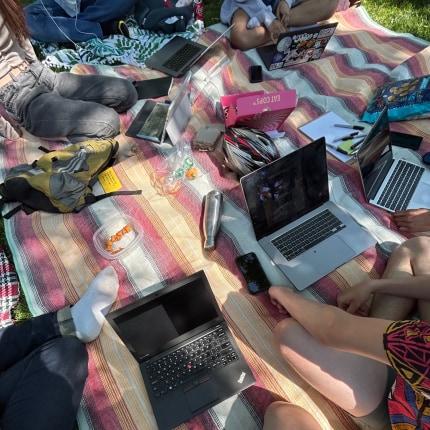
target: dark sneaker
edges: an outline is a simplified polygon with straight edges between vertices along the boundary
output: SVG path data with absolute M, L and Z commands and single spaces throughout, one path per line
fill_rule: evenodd
M 127 25 L 123 20 L 119 20 L 118 22 L 118 26 L 119 34 L 121 34 L 127 38 L 130 38 L 130 35 L 129 30 Z

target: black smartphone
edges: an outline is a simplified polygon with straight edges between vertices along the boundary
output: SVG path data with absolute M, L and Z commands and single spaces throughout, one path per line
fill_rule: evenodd
M 259 65 L 253 65 L 249 67 L 249 82 L 252 83 L 262 82 L 263 78 L 262 77 L 262 67 Z
M 263 291 L 267 290 L 271 285 L 259 261 L 257 255 L 253 252 L 251 252 L 240 256 L 236 258 L 236 262 L 247 284 L 249 292 L 253 294 Z
M 390 136 L 391 144 L 397 146 L 401 147 L 408 148 L 415 150 L 419 149 L 421 143 L 423 139 L 421 136 L 413 135 L 399 132 L 391 131 Z

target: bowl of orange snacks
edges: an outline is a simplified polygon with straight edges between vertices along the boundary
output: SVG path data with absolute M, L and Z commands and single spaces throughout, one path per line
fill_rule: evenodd
M 116 259 L 124 256 L 136 248 L 142 235 L 142 229 L 139 223 L 134 219 L 124 214 L 107 219 L 93 235 L 93 242 L 98 252 L 106 259 Z

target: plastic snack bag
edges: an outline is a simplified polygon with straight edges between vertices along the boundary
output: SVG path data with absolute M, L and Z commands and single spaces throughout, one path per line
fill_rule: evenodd
M 177 145 L 174 153 L 170 155 L 152 175 L 152 184 L 159 194 L 163 195 L 174 194 L 178 191 L 183 181 L 187 179 L 195 179 L 198 173 L 194 163 L 190 142 L 186 141 L 180 141 Z

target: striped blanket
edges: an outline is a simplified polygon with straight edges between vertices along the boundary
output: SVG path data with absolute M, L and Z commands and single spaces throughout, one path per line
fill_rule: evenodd
M 76 302 L 97 273 L 110 263 L 117 271 L 121 285 L 115 309 L 200 269 L 205 270 L 222 311 L 257 380 L 255 385 L 182 425 L 180 429 L 261 429 L 265 408 L 277 398 L 303 406 L 316 417 L 324 429 L 348 430 L 355 428 L 349 417 L 305 383 L 283 360 L 273 344 L 272 329 L 281 318 L 265 294 L 252 296 L 245 290 L 234 261 L 237 255 L 250 251 L 257 252 L 272 283 L 288 285 L 287 281 L 271 263 L 256 243 L 238 182 L 224 167 L 216 153 L 193 151 L 194 162 L 200 172 L 195 180 L 184 181 L 175 195 L 161 196 L 154 187 L 150 179 L 171 152 L 145 141 L 131 139 L 122 133 L 118 138 L 120 145 L 120 162 L 113 167 L 124 189 L 142 189 L 142 195 L 115 197 L 98 202 L 78 214 L 33 213 L 30 217 L 19 213 L 4 223 L 17 271 L 31 311 L 36 315 Z M 297 128 L 327 111 L 334 111 L 348 121 L 361 117 L 376 88 L 391 79 L 430 74 L 430 44 L 406 34 L 397 34 L 378 25 L 369 18 L 363 7 L 336 14 L 339 25 L 322 58 L 315 62 L 264 75 L 264 83 L 249 85 L 247 74 L 249 65 L 261 62 L 254 50 L 243 53 L 232 49 L 226 40 L 222 41 L 194 74 L 191 85 L 194 96 L 193 115 L 183 137 L 191 142 L 203 123 L 220 123 L 216 107 L 221 95 L 259 89 L 269 92 L 286 88 L 296 88 L 299 97 L 297 107 L 284 123 L 285 137 L 275 140 L 283 154 L 310 141 Z M 137 364 L 111 328 L 106 323 L 100 337 L 89 345 L 89 374 L 78 418 L 80 429 L 154 429 L 156 425 Z M 399 243 L 405 239 L 383 211 L 370 206 L 364 200 L 355 167 L 329 158 L 331 198 L 348 212 L 382 244 L 393 242 Z M 337 293 L 363 280 L 381 276 L 386 260 L 385 254 L 372 247 L 305 290 L 302 294 L 333 305 Z M 104 220 L 119 213 L 131 214 L 141 225 L 144 232 L 140 247 L 120 260 L 107 261 L 97 253 L 92 240 L 94 233 Z M 203 197 L 212 189 L 219 189 L 226 198 L 216 250 L 209 252 L 203 251 L 201 222 Z M 14 165 L 40 158 L 40 140 L 26 134 L 20 141 L 5 141 L 0 156 L 1 176 Z M 157 72 L 129 65 L 119 67 L 79 65 L 72 70 L 76 73 L 100 73 L 142 79 L 158 76 Z M 430 127 L 427 119 L 392 124 L 393 129 L 422 135 L 424 139 L 419 153 L 430 150 Z M 212 66 L 226 56 L 229 61 L 220 73 L 208 80 L 206 75 Z M 140 102 L 127 114 L 122 116 L 122 131 L 126 130 L 140 106 Z M 206 44 L 215 39 L 218 27 L 203 33 L 201 40 Z M 43 146 L 62 147 L 61 142 L 42 142 Z M 418 154 L 404 150 L 405 156 L 418 160 Z

